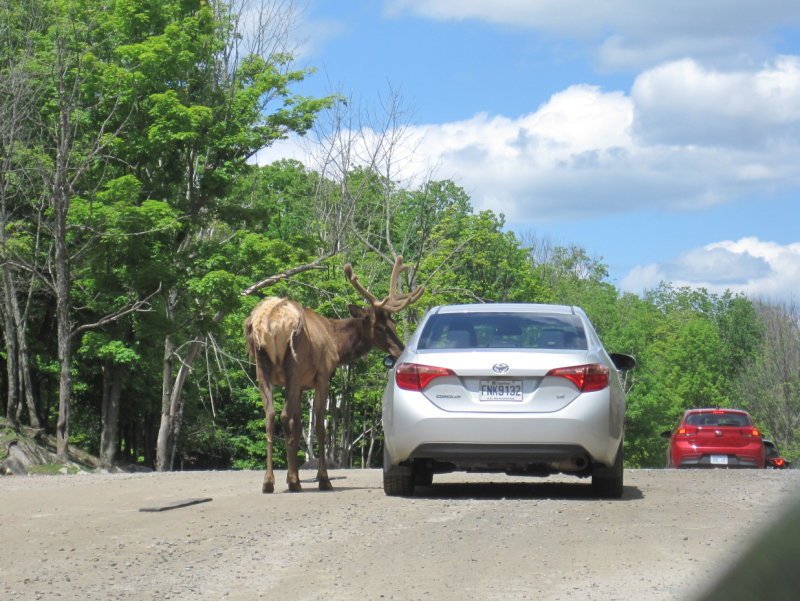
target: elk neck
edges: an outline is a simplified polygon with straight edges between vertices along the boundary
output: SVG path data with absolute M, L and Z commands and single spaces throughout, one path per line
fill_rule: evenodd
M 364 319 L 355 317 L 331 321 L 334 338 L 336 342 L 339 359 L 339 363 L 343 364 L 351 362 L 367 354 L 372 347 L 373 338 L 371 329 Z

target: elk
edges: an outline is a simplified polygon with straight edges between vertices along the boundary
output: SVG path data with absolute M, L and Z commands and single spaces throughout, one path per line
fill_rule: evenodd
M 380 301 L 360 283 L 349 263 L 344 266 L 344 273 L 357 292 L 367 300 L 370 306 L 347 305 L 352 317 L 344 319 L 328 319 L 290 299 L 273 297 L 265 298 L 252 311 L 243 324 L 250 359 L 255 361 L 257 380 L 264 406 L 267 450 L 265 474 L 262 487 L 263 494 L 274 492 L 273 449 L 275 418 L 273 386 L 283 386 L 285 390 L 285 404 L 280 416 L 287 445 L 287 484 L 290 492 L 300 491 L 297 451 L 301 432 L 301 396 L 303 391 L 314 389 L 313 412 L 319 459 L 317 478 L 320 490 L 332 490 L 326 467 L 324 419 L 331 377 L 337 367 L 361 357 L 374 347 L 381 349 L 396 358 L 405 348 L 398 336 L 392 315 L 418 300 L 425 290 L 422 286 L 405 295 L 398 291 L 398 280 L 404 268 L 402 256 L 398 256 L 392 270 L 388 295 Z

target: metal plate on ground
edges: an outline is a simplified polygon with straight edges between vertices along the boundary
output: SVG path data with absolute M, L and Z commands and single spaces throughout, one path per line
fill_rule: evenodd
M 143 507 L 138 510 L 141 512 L 159 512 L 184 507 L 212 501 L 212 498 L 208 498 L 195 498 L 168 502 L 158 505 L 147 507 Z

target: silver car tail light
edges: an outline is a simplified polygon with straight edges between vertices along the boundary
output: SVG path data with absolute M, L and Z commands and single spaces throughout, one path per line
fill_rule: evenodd
M 609 385 L 609 370 L 607 366 L 600 364 L 589 364 L 552 369 L 545 376 L 556 377 L 562 377 L 571 381 L 582 392 L 588 392 L 601 390 L 605 388 Z
M 413 363 L 400 363 L 395 370 L 395 383 L 402 389 L 413 391 L 421 391 L 433 380 L 439 377 L 456 375 L 451 369 L 441 367 L 431 366 Z

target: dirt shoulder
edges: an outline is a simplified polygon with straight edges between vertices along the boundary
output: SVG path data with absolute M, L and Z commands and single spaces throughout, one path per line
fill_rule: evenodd
M 421 489 L 414 498 L 391 498 L 383 495 L 380 470 L 332 470 L 334 492 L 324 493 L 315 490 L 312 472 L 302 472 L 305 490 L 297 495 L 284 492 L 284 474 L 276 474 L 281 484 L 273 495 L 260 494 L 261 472 L 186 472 L 162 474 L 88 474 L 69 476 L 9 476 L 0 478 L 0 599 L 49 599 L 122 600 L 168 599 L 197 600 L 233 599 L 332 600 L 560 600 L 575 599 L 634 600 L 687 599 L 709 583 L 800 489 L 800 471 L 716 471 L 626 470 L 626 489 L 622 500 L 596 500 L 590 496 L 588 482 L 562 477 L 544 480 L 458 474 L 437 477 L 433 487 Z M 208 498 L 212 500 L 161 512 L 139 511 L 179 501 Z

